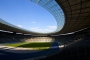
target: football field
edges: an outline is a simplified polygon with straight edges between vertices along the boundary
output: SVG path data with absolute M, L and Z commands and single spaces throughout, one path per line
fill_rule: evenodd
M 7 46 L 17 47 L 28 48 L 33 48 L 33 50 L 44 50 L 48 49 L 52 46 L 53 42 L 24 42 L 20 43 L 17 43 L 5 44 Z

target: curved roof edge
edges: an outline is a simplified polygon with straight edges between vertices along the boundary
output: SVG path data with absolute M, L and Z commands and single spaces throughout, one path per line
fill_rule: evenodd
M 55 31 L 51 32 L 51 34 L 54 33 L 59 32 L 63 27 L 65 23 L 65 14 L 60 5 L 54 0 L 31 0 L 31 2 L 33 2 L 39 5 L 44 8 L 52 14 L 56 20 L 57 24 L 57 29 Z
M 76 0 L 78 1 L 74 0 L 54 0 L 55 1 L 61 6 L 64 12 L 65 16 L 65 24 L 63 28 L 59 31 L 54 33 L 50 33 L 53 34 L 63 34 L 77 31 L 87 27 L 90 26 L 90 1 L 88 0 Z M 14 32 L 17 31 L 15 32 L 19 32 L 27 34 L 41 34 L 39 33 L 33 32 L 22 30 L 20 30 L 11 26 L 8 26 L 10 25 L 0 23 L 0 29 Z M 52 0 L 48 0 L 51 1 L 52 1 Z

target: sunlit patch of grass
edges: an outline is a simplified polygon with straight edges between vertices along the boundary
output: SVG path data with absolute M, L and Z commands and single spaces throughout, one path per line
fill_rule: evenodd
M 33 48 L 33 50 L 44 50 L 48 49 L 52 46 L 53 42 L 32 42 L 26 43 L 28 42 L 24 42 L 22 43 L 18 43 L 8 44 L 4 44 L 7 46 L 17 47 L 28 48 Z

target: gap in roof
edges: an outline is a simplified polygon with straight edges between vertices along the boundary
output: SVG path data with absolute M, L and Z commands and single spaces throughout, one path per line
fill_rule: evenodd
M 55 31 L 57 28 L 57 23 L 55 19 L 52 14 L 42 7 L 32 2 L 29 1 L 31 0 L 0 0 L 0 18 L 1 18 L 6 21 L 21 28 L 22 28 L 35 32 L 43 33 L 47 33 Z

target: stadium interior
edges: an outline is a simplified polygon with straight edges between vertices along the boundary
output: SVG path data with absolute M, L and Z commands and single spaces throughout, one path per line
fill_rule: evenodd
M 33 2 L 38 4 L 46 9 L 56 18 L 58 26 L 57 30 L 54 32 L 46 34 L 44 34 L 33 32 L 23 29 L 19 28 L 8 23 L 1 19 L 0 20 L 0 60 L 90 60 L 90 0 L 30 0 Z M 63 14 L 56 11 L 59 10 L 61 10 L 56 6 L 60 6 L 62 9 L 64 13 L 65 19 L 65 23 L 62 29 L 60 31 L 60 26 L 61 22 L 59 21 L 61 17 L 59 17 Z M 47 9 L 48 8 L 50 9 Z

